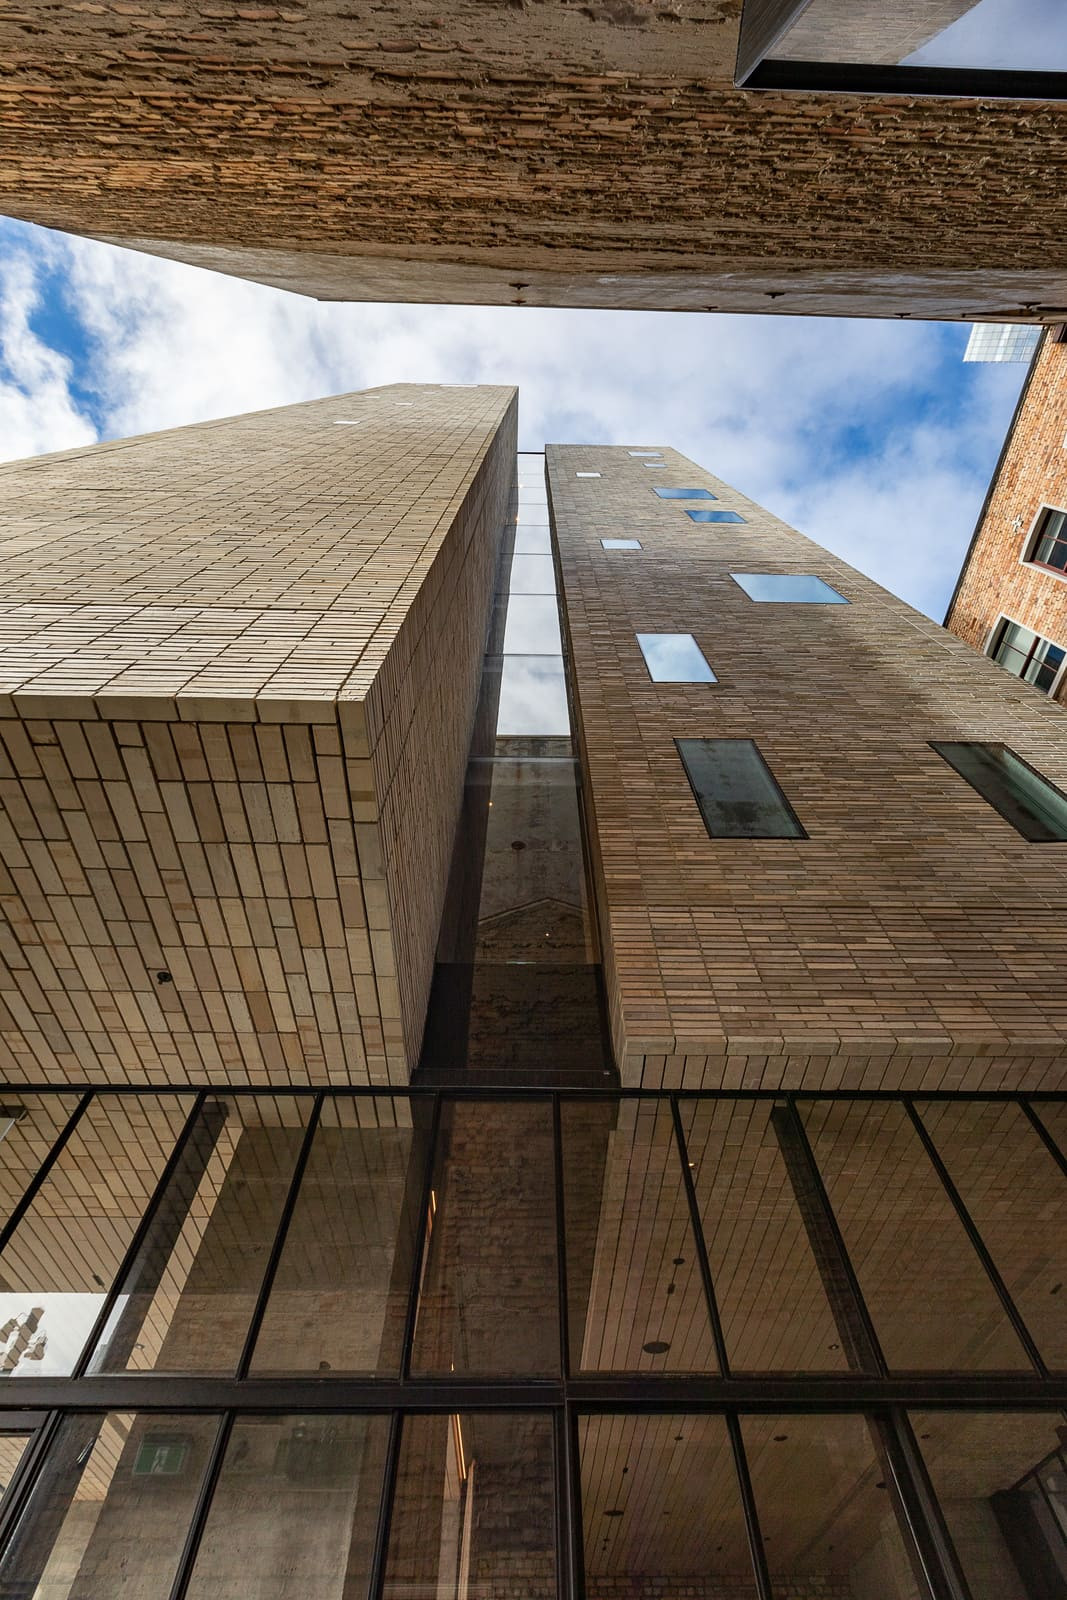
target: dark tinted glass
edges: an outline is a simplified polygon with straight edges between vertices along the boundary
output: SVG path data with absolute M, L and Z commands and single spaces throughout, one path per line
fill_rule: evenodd
M 1062 571 L 1067 569 L 1067 512 L 1060 510 L 1049 510 L 1044 514 L 1030 560 Z
M 931 741 L 931 747 L 951 766 L 1026 839 L 1032 842 L 1055 842 L 1067 840 L 1067 796 L 1003 744 Z
M 805 833 L 753 741 L 729 739 L 680 739 L 675 742 L 709 833 L 713 837 L 758 838 L 805 838 Z
M 651 492 L 664 499 L 682 499 L 686 500 L 697 499 L 713 500 L 718 498 L 707 489 L 701 488 L 657 487 Z
M 687 514 L 693 522 L 706 523 L 743 523 L 747 520 L 735 511 L 721 510 L 688 510 Z

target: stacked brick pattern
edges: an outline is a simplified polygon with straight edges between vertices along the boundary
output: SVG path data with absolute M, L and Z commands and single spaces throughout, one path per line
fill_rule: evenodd
M 1054 782 L 1067 786 L 1067 726 L 1062 711 L 717 479 L 666 448 L 658 473 L 620 448 L 550 447 L 548 457 L 615 1050 L 625 1083 L 675 1085 L 981 1088 L 1062 1086 L 1067 1006 L 1049 975 L 1067 964 L 1063 847 L 1030 845 L 927 747 L 930 739 L 1003 740 Z M 754 738 L 811 837 L 794 841 L 710 840 L 673 744 L 678 737 Z M 715 685 L 652 684 L 634 638 L 636 631 L 692 632 L 719 679 Z M 730 572 L 817 573 L 852 602 L 847 606 L 757 605 L 730 579 Z M 747 519 L 744 525 L 695 525 L 681 504 L 656 498 L 652 484 L 707 488 Z M 601 537 L 639 537 L 640 552 L 605 552 Z M 579 470 L 601 471 L 600 479 L 577 480 Z
M 395 388 L 34 460 L 0 469 L 4 490 L 0 665 L 4 886 L 2 1068 L 12 1080 L 331 1082 L 405 1081 L 417 1052 L 476 692 L 498 538 L 514 470 L 514 391 Z
M 1022 560 L 1034 520 L 1044 504 L 1067 509 L 1067 345 L 1046 336 L 1040 347 L 983 511 L 945 625 L 977 650 L 986 650 L 999 620 L 1003 615 L 1067 649 L 1067 577 Z M 1058 700 L 1067 703 L 1067 678 L 1056 690 Z
M 684 7 L 624 0 L 528 7 L 463 0 L 445 14 L 430 0 L 390 0 L 362 16 L 345 0 L 166 0 L 10 0 L 0 12 L 0 205 L 4 212 L 330 298 L 538 303 L 789 312 L 1051 319 L 1067 302 L 1067 277 L 1057 249 L 1065 231 L 1063 118 L 1055 106 L 744 94 L 731 88 L 741 0 L 695 0 Z

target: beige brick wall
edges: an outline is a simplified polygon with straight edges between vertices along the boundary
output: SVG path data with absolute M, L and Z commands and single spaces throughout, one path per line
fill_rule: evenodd
M 652 472 L 621 448 L 561 447 L 548 451 L 614 1044 L 624 1083 L 989 1088 L 1062 1085 L 1067 1008 L 1055 976 L 1067 963 L 1065 846 L 1028 844 L 927 746 L 930 739 L 1003 740 L 1055 782 L 1067 787 L 1067 720 L 1057 707 L 707 472 L 665 448 L 666 471 Z M 754 738 L 811 837 L 797 841 L 710 840 L 672 742 L 690 736 Z M 638 631 L 692 631 L 719 680 L 714 686 L 652 684 L 633 635 Z M 731 571 L 818 573 L 850 599 L 850 606 L 760 605 L 747 599 Z M 680 505 L 653 496 L 653 483 L 708 488 L 749 520 L 743 526 L 692 524 Z M 640 553 L 604 552 L 599 539 L 621 535 L 641 538 Z M 576 480 L 584 469 L 600 470 L 600 479 Z
M 9 1077 L 107 1081 L 404 1082 L 418 1049 L 483 649 L 496 546 L 514 473 L 515 392 L 398 386 L 0 467 L 5 512 L 0 520 L 0 708 L 3 893 L 0 1060 Z

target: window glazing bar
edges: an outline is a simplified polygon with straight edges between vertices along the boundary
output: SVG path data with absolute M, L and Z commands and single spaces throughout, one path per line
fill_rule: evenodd
M 201 1483 L 195 1507 L 168 1600 L 182 1600 L 187 1591 L 220 1474 L 234 1419 L 232 1413 L 221 1416 Z
M 63 1414 L 57 1410 L 50 1413 L 28 1446 L 14 1473 L 0 1510 L 0 1561 L 5 1557 L 11 1540 L 16 1532 L 36 1483 L 39 1470 L 49 1454 L 63 1420 Z
M 730 1412 L 726 1418 L 727 1426 L 741 1501 L 758 1600 L 774 1600 L 773 1592 L 740 1424 L 736 1412 Z
M 412 1255 L 411 1273 L 401 1352 L 400 1370 L 402 1379 L 410 1380 L 413 1351 L 422 1285 L 427 1265 L 427 1251 L 428 1229 L 435 1160 L 441 1127 L 441 1095 L 436 1093 L 433 1100 Z
M 557 1091 L 552 1097 L 557 1279 L 559 1346 L 559 1370 L 565 1381 L 570 1373 L 570 1350 L 569 1311 L 566 1242 L 565 1192 L 561 1109 L 560 1096 Z
M 92 1101 L 95 1091 L 90 1090 L 83 1095 L 50 1148 L 49 1152 L 26 1188 L 0 1232 L 0 1254 L 4 1250 L 37 1195 L 49 1177 L 56 1163 Z M 58 1092 L 71 1093 L 69 1087 Z
M 884 1449 L 885 1464 L 894 1487 L 894 1498 L 903 1515 L 912 1545 L 922 1567 L 922 1576 L 935 1600 L 972 1600 L 971 1590 L 962 1569 L 906 1411 L 892 1407 L 884 1416 L 875 1419 Z
M 389 1433 L 385 1459 L 372 1559 L 369 1593 L 370 1600 L 380 1600 L 384 1590 L 393 1507 L 398 1479 L 402 1418 L 400 1412 L 394 1412 L 390 1418 Z
M 574 1406 L 568 1406 L 564 1412 L 565 1446 L 564 1456 L 567 1470 L 566 1492 L 570 1522 L 570 1536 L 567 1556 L 571 1587 L 571 1600 L 585 1600 L 585 1562 L 583 1513 L 581 1493 L 581 1467 L 578 1411 Z
M 670 1101 L 677 1155 L 680 1165 L 688 1205 L 690 1224 L 719 1370 L 723 1379 L 730 1378 L 730 1363 L 710 1265 L 688 1152 L 677 1099 L 672 1094 Z
M 1027 1099 L 1019 1102 L 1023 1112 L 1062 1173 L 1067 1177 L 1067 1157 L 1036 1111 L 1031 1101 Z

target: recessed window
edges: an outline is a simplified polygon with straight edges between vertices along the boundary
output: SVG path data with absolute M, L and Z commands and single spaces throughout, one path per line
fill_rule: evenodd
M 1067 652 L 1034 632 L 1005 618 L 996 627 L 989 653 L 991 657 L 1021 679 L 1048 693 L 1052 691 L 1059 677 Z
M 662 461 L 646 461 L 642 463 L 645 468 L 657 470 L 665 470 L 666 464 Z
M 677 739 L 675 743 L 709 834 L 712 838 L 807 838 L 806 834 L 754 742 L 746 739 L 688 739 Z
M 684 500 L 697 499 L 716 500 L 716 496 L 706 489 L 702 488 L 677 488 L 661 486 L 656 486 L 652 492 L 662 499 L 680 499 Z
M 630 457 L 660 457 L 663 452 L 656 450 L 650 450 L 645 449 L 641 450 L 630 450 L 627 452 Z
M 580 471 L 575 474 L 576 478 L 582 479 L 599 478 L 602 476 L 599 472 L 587 471 Z
M 716 682 L 715 676 L 691 634 L 664 634 L 638 633 L 636 636 L 652 681 L 685 683 Z
M 334 419 L 334 425 L 355 426 L 361 425 L 362 418 L 358 420 L 346 419 Z
M 1060 573 L 1067 572 L 1067 511 L 1047 507 L 1042 510 L 1029 541 L 1025 560 L 1030 563 L 1046 567 Z
M 640 541 L 635 539 L 615 538 L 605 538 L 600 541 L 605 550 L 639 550 L 643 548 Z
M 1032 842 L 1067 842 L 1067 796 L 1003 744 L 931 741 L 931 747 L 1025 838 Z
M 765 603 L 820 604 L 848 604 L 847 600 L 817 576 L 804 574 L 760 574 L 730 573 L 731 577 L 753 601 Z
M 728 523 L 737 524 L 744 523 L 748 520 L 735 511 L 723 510 L 688 510 L 686 514 L 695 522 L 702 523 Z

